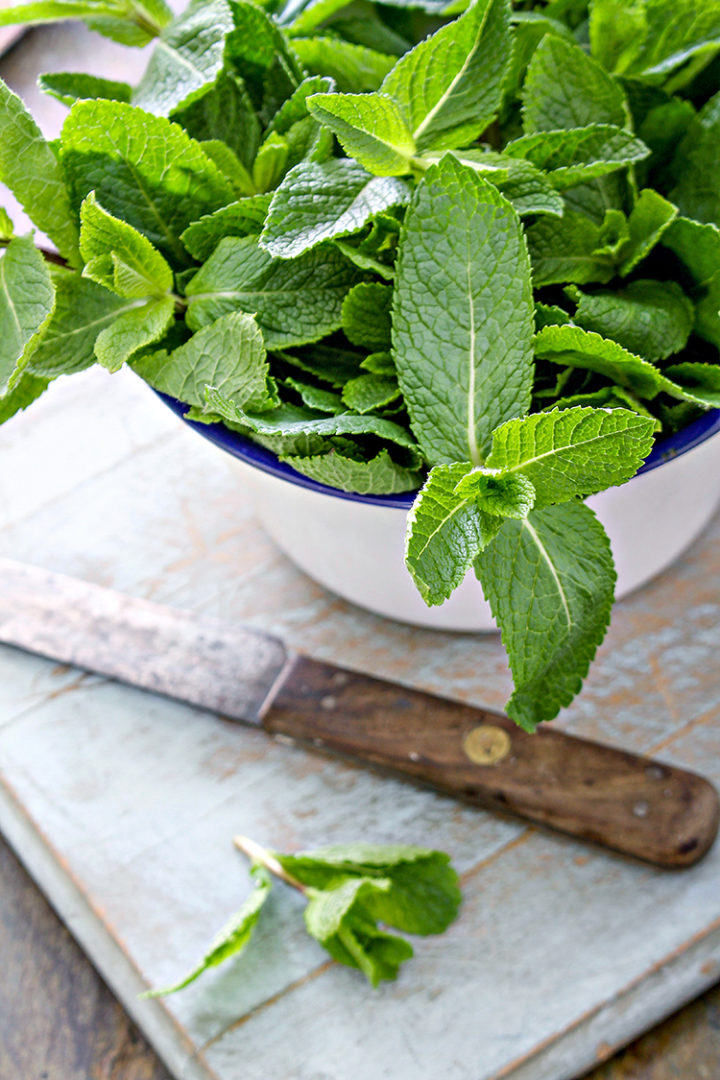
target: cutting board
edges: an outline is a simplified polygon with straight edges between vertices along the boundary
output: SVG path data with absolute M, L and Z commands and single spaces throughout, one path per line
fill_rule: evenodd
M 570 1080 L 720 978 L 720 847 L 689 872 L 663 872 L 280 743 L 208 714 L 5 648 L 0 653 L 0 827 L 176 1077 L 186 1080 L 377 1080 Z M 403 627 L 345 604 L 300 574 L 260 531 L 233 461 L 180 424 L 134 376 L 92 371 L 58 384 L 32 411 L 0 429 L 0 552 L 142 596 L 269 630 L 308 654 L 493 708 L 501 707 L 510 684 L 498 637 L 442 634 Z M 450 852 L 463 880 L 464 903 L 457 923 L 442 937 L 421 940 L 398 982 L 373 991 L 356 972 L 338 966 L 302 931 L 300 899 L 278 888 L 248 953 L 172 999 L 138 1002 L 139 991 L 174 980 L 201 955 L 210 938 L 249 893 L 246 867 L 230 841 L 237 831 L 284 850 L 358 839 L 432 844 Z M 560 722 L 566 729 L 684 764 L 720 781 L 720 519 L 672 570 L 620 605 L 583 694 Z

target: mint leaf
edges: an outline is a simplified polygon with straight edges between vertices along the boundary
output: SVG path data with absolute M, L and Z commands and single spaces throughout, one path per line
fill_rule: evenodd
M 224 0 L 191 0 L 186 9 L 162 30 L 147 68 L 133 95 L 133 103 L 150 112 L 167 116 L 192 93 L 213 82 L 223 67 L 225 39 L 234 26 L 230 5 Z
M 536 509 L 577 498 L 583 498 L 627 481 L 635 474 L 652 447 L 654 426 L 651 420 L 624 409 L 571 408 L 561 411 L 540 413 L 507 422 L 494 432 L 492 450 L 487 461 L 487 469 L 498 471 L 502 476 L 521 475 L 530 481 L 534 487 Z M 459 494 L 470 493 L 473 472 L 457 488 Z
M 224 420 L 245 426 L 257 434 L 268 435 L 294 436 L 299 434 L 327 436 L 338 435 L 372 435 L 417 453 L 416 443 L 403 427 L 385 418 L 370 415 L 364 416 L 348 413 L 329 417 L 316 414 L 310 410 L 287 405 L 265 414 L 252 414 L 241 409 L 231 400 L 214 388 L 208 388 L 206 395 L 207 406 Z
M 294 260 L 276 261 L 260 247 L 254 237 L 222 239 L 211 257 L 192 279 L 185 290 L 189 301 L 187 321 L 191 329 L 198 329 L 230 311 L 244 311 L 256 314 L 268 347 L 284 347 L 316 341 L 340 328 L 342 304 L 345 295 L 356 279 L 356 273 L 339 254 L 331 250 L 319 249 L 308 252 Z
M 130 0 L 39 0 L 0 10 L 0 26 L 22 23 L 34 25 L 70 19 L 81 19 L 90 28 L 122 44 L 133 46 L 144 46 L 155 37 L 172 17 L 172 13 L 163 0 L 145 0 L 141 3 Z
M 186 98 L 172 113 L 171 119 L 180 124 L 191 137 L 202 142 L 221 141 L 247 169 L 251 168 L 261 141 L 262 127 L 243 80 L 222 68 L 213 82 L 206 83 Z
M 273 408 L 279 404 L 276 390 L 271 379 L 262 335 L 252 315 L 231 312 L 192 336 L 189 341 L 170 353 L 160 352 L 143 357 L 133 364 L 133 369 L 156 389 L 192 406 L 205 407 L 205 387 L 214 386 L 241 407 L 258 412 Z
M 476 0 L 460 18 L 439 30 L 401 58 L 383 82 L 380 92 L 395 100 L 406 119 L 413 139 L 419 150 L 459 147 L 469 144 L 479 137 L 497 114 L 502 100 L 503 86 L 510 62 L 512 47 L 509 22 L 510 6 L 507 0 Z
M 260 7 L 246 0 L 231 0 L 235 29 L 227 36 L 225 57 L 228 68 L 243 79 L 253 99 L 253 103 L 264 124 L 268 124 L 281 105 L 295 90 L 301 82 L 305 73 L 297 56 L 280 29 Z
M 642 160 L 648 156 L 649 150 L 641 141 L 619 127 L 607 124 L 593 124 L 585 127 L 568 130 L 548 130 L 522 136 L 507 144 L 503 152 L 509 155 L 529 160 L 548 173 L 554 186 L 561 191 L 613 172 L 620 168 Z
M 561 217 L 565 208 L 562 196 L 557 192 L 543 172 L 530 162 L 489 151 L 469 149 L 451 152 L 462 164 L 472 168 L 489 181 L 508 199 L 521 217 L 531 214 L 549 214 Z M 440 155 L 425 155 L 425 160 L 430 162 L 440 159 Z
M 406 564 L 421 595 L 428 606 L 442 604 L 462 582 L 477 556 L 496 533 L 502 522 L 500 518 L 482 514 L 473 492 L 468 496 L 458 494 L 457 486 L 472 469 L 471 462 L 434 466 L 418 495 L 408 516 L 405 557 Z
M 663 235 L 662 243 L 676 254 L 686 266 L 694 280 L 696 286 L 693 296 L 696 304 L 694 329 L 699 336 L 720 348 L 720 228 L 711 223 L 702 224 L 687 218 L 678 218 Z
M 678 183 L 670 194 L 671 201 L 677 205 L 682 215 L 699 221 L 720 224 L 720 193 L 717 188 L 716 180 L 719 156 L 720 138 L 720 92 L 706 103 L 678 148 L 675 161 Z
M 102 99 L 130 102 L 133 88 L 128 84 L 82 73 L 64 73 L 58 72 L 39 75 L 38 82 L 39 88 L 70 108 L 78 100 L 104 98 Z
M 94 350 L 98 362 L 111 372 L 116 372 L 138 351 L 160 341 L 165 335 L 174 320 L 174 299 L 169 297 L 154 299 L 144 302 L 136 300 L 130 309 L 117 315 L 111 324 L 100 331 L 95 341 Z
M 178 982 L 168 987 L 149 991 L 139 996 L 144 999 L 165 996 L 179 991 L 192 983 L 209 969 L 242 952 L 251 938 L 263 907 L 269 895 L 271 887 L 271 877 L 264 867 L 254 866 L 251 872 L 255 880 L 255 887 L 242 907 L 219 932 L 214 939 L 205 955 L 190 973 Z
M 395 64 L 396 57 L 360 45 L 347 42 L 335 37 L 314 36 L 293 39 L 293 48 L 304 68 L 313 75 L 332 78 L 341 92 L 356 94 L 377 90 L 385 77 Z
M 645 12 L 646 0 L 593 0 L 590 11 L 589 32 L 592 56 L 609 71 L 620 73 L 627 70 L 642 43 L 647 31 Z
M 374 282 L 360 282 L 350 290 L 343 301 L 342 310 L 342 327 L 346 336 L 351 343 L 372 352 L 390 350 L 392 333 L 391 314 L 393 291 L 390 286 Z
M 523 91 L 523 122 L 526 133 L 583 128 L 596 123 L 607 124 L 622 128 L 628 125 L 629 111 L 622 87 L 602 66 L 591 58 L 578 46 L 560 37 L 548 34 L 539 45 L 530 63 Z
M 164 254 L 183 264 L 187 264 L 187 256 L 179 238 L 184 229 L 199 217 L 233 201 L 234 195 L 231 187 L 200 147 L 177 126 L 167 120 L 123 103 L 98 100 L 80 102 L 73 106 L 64 124 L 61 139 L 61 160 L 71 189 L 73 201 L 78 208 L 90 191 L 95 190 L 98 200 L 110 214 L 123 220 L 145 235 Z
M 673 385 L 675 392 L 668 390 L 673 396 L 714 408 L 720 408 L 720 364 L 684 362 L 666 368 L 665 373 L 669 379 L 673 380 Z
M 480 510 L 494 517 L 520 519 L 526 518 L 535 505 L 536 493 L 533 483 L 523 474 L 510 472 L 505 475 L 499 470 L 476 466 L 472 471 L 462 478 L 455 489 L 456 494 L 463 498 L 474 498 Z
M 173 274 L 167 262 L 147 238 L 125 222 L 107 213 L 97 201 L 92 192 L 83 202 L 80 215 L 81 221 L 80 250 L 86 264 L 94 263 L 93 271 L 86 265 L 85 275 L 124 297 L 131 298 L 155 297 L 163 299 L 173 286 Z
M 618 269 L 621 276 L 627 276 L 655 247 L 677 216 L 678 212 L 676 207 L 652 189 L 644 189 L 640 193 L 628 219 L 629 237 L 620 252 L 621 259 Z
M 303 475 L 334 488 L 361 494 L 394 494 L 414 490 L 421 484 L 421 473 L 397 464 L 385 449 L 367 461 L 353 459 L 333 450 L 329 452 L 308 456 L 283 455 L 280 459 Z
M 14 232 L 14 225 L 7 212 L 4 208 L 0 207 L 0 243 L 6 244 L 13 238 Z
M 310 162 L 299 164 L 288 173 L 274 195 L 260 242 L 272 255 L 282 258 L 292 258 L 330 238 L 346 236 L 361 230 L 377 212 L 406 203 L 410 197 L 410 189 L 403 181 L 390 177 L 374 177 L 355 161 L 345 159 L 335 159 L 321 164 Z
M 346 407 L 360 414 L 372 412 L 387 406 L 396 401 L 402 396 L 396 377 L 369 373 L 357 377 L 348 381 L 343 388 L 342 399 Z
M 63 175 L 54 153 L 20 99 L 0 79 L 0 180 L 6 184 L 37 227 L 48 235 L 61 253 L 71 262 L 77 261 L 77 224 L 71 209 Z
M 560 220 L 544 218 L 532 225 L 527 232 L 527 242 L 532 264 L 533 282 L 536 288 L 548 285 L 570 282 L 579 284 L 609 282 L 614 275 L 614 261 L 612 257 L 601 253 L 603 241 L 603 227 L 596 224 L 583 214 L 567 210 Z
M 272 198 L 272 194 L 260 194 L 243 198 L 224 207 L 191 223 L 181 234 L 181 240 L 192 256 L 200 262 L 206 261 L 214 251 L 220 241 L 226 237 L 240 237 L 260 234 L 262 230 Z
M 360 356 L 355 352 L 316 344 L 297 353 L 290 354 L 284 351 L 277 354 L 280 359 L 300 370 L 308 373 L 336 388 L 341 388 L 351 379 L 361 374 Z
M 303 404 L 309 408 L 321 412 L 336 415 L 345 411 L 340 394 L 326 388 L 289 376 L 282 380 L 283 385 L 292 389 L 299 395 Z
M 25 409 L 37 399 L 50 386 L 48 381 L 25 373 L 16 382 L 14 388 L 0 397 L 0 426 L 19 412 Z
M 551 720 L 578 692 L 609 623 L 616 576 L 608 539 L 592 511 L 585 504 L 571 502 L 532 512 L 526 521 L 506 520 L 496 538 L 477 556 L 476 569 L 492 611 L 500 627 L 516 688 L 506 706 L 507 715 L 523 728 L 533 732 L 540 722 Z
M 31 237 L 19 237 L 11 240 L 0 260 L 0 398 L 6 394 L 12 376 L 18 363 L 22 365 L 28 347 L 38 333 L 45 327 L 54 307 L 54 289 L 45 261 L 35 246 Z
M 407 214 L 401 240 L 393 305 L 393 346 L 398 375 L 413 430 L 430 463 L 470 460 L 480 465 L 494 428 L 505 420 L 528 411 L 533 376 L 532 359 L 533 306 L 528 255 L 518 215 L 491 184 L 449 155 L 425 174 Z
M 621 290 L 609 291 L 602 290 L 590 295 L 573 288 L 570 294 L 578 306 L 573 319 L 579 326 L 620 343 L 623 347 L 652 361 L 663 360 L 685 348 L 693 327 L 694 306 L 677 283 L 672 281 L 634 280 Z
M 315 94 L 308 99 L 308 106 L 315 117 L 336 134 L 346 152 L 376 176 L 401 176 L 410 172 L 410 161 L 415 152 L 415 145 L 399 106 L 386 94 Z
M 715 0 L 646 0 L 643 9 L 645 28 L 641 46 L 635 53 L 630 63 L 622 68 L 627 74 L 665 75 L 701 52 L 707 52 L 720 46 L 720 4 Z

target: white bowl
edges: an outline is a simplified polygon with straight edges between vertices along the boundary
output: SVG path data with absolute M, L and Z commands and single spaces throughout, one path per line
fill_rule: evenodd
M 325 487 L 280 464 L 274 455 L 219 425 L 191 425 L 238 459 L 239 474 L 250 490 L 257 515 L 274 542 L 309 576 L 339 596 L 373 612 L 403 622 L 432 629 L 471 632 L 497 630 L 479 583 L 472 572 L 444 605 L 427 608 L 403 563 L 406 516 L 414 495 L 386 496 L 360 496 Z M 622 487 L 611 488 L 587 500 L 608 532 L 618 574 L 616 597 L 623 597 L 667 568 L 694 540 L 710 520 L 720 500 L 720 438 L 711 437 L 720 431 L 720 410 L 711 411 L 683 431 L 657 445 L 640 472 Z M 186 409 L 179 402 L 163 398 L 181 416 Z

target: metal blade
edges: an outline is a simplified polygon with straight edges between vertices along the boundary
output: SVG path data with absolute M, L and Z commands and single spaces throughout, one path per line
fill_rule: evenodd
M 259 724 L 290 657 L 281 642 L 260 632 L 234 626 L 223 621 L 120 595 L 111 590 L 8 559 L 0 559 L 0 641 L 32 652 L 201 707 L 236 720 Z

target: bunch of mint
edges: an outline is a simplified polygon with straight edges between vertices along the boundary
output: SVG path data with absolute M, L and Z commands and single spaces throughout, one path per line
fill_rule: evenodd
M 609 622 L 615 576 L 606 535 L 583 498 L 632 477 L 659 436 L 677 431 L 720 402 L 720 186 L 720 0 L 552 0 L 545 2 L 414 0 L 195 0 L 175 19 L 163 0 L 36 0 L 0 12 L 0 24 L 74 18 L 132 47 L 156 43 L 137 87 L 74 72 L 42 76 L 42 87 L 71 108 L 59 140 L 49 145 L 16 95 L 0 87 L 0 176 L 62 255 L 47 259 L 0 214 L 0 421 L 30 404 L 56 377 L 98 362 L 113 372 L 127 363 L 153 387 L 182 401 L 196 422 L 224 424 L 269 448 L 301 474 L 348 491 L 389 494 L 421 489 L 410 516 L 406 563 L 427 603 L 441 603 L 474 568 L 500 625 L 516 685 L 507 713 L 529 731 L 557 714 L 576 695 Z
M 413 947 L 406 939 L 381 928 L 378 923 L 415 935 L 441 934 L 456 918 L 461 900 L 458 877 L 446 853 L 404 845 L 380 846 L 365 843 L 327 847 L 315 851 L 286 855 L 268 850 L 246 837 L 236 837 L 235 845 L 250 858 L 255 887 L 244 905 L 218 933 L 201 961 L 182 979 L 171 986 L 147 992 L 142 996 L 148 998 L 170 995 L 186 987 L 211 968 L 242 952 L 250 941 L 271 890 L 272 874 L 299 891 L 307 902 L 304 914 L 306 930 L 340 963 L 360 970 L 375 988 L 380 981 L 396 979 L 400 965 L 413 956 Z

